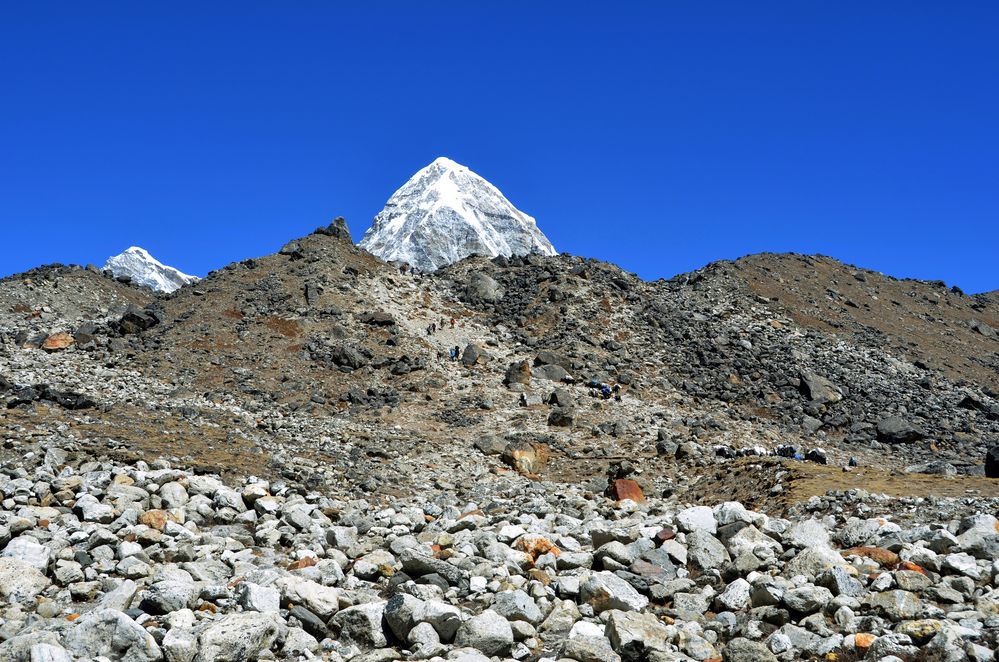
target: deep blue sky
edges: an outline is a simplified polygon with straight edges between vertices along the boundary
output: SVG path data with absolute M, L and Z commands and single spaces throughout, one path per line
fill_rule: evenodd
M 761 251 L 819 252 L 898 276 L 942 279 L 971 291 L 999 289 L 999 3 L 982 1 L 545 3 L 543 2 L 248 2 L 220 3 L 5 2 L 0 15 L 0 276 L 49 262 L 97 263 L 135 243 L 182 270 L 199 275 L 232 261 L 273 252 L 284 242 L 344 214 L 358 240 L 384 202 L 414 172 L 441 154 L 465 164 L 497 185 L 516 206 L 533 215 L 558 249 L 613 261 L 647 278 L 666 277 L 721 259 Z

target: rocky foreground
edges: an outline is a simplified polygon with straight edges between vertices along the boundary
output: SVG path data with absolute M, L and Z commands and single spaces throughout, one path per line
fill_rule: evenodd
M 611 264 L 567 255 L 466 260 L 418 277 L 356 248 L 342 218 L 268 255 L 234 263 L 170 294 L 154 293 L 94 268 L 48 266 L 0 280 L 0 662 L 325 660 L 367 662 L 394 660 L 661 662 L 668 660 L 994 660 L 999 641 L 999 311 L 994 294 L 969 296 L 936 283 L 897 280 L 816 256 L 761 255 L 711 266 L 667 281 L 645 282 Z
M 487 473 L 465 501 L 444 490 L 401 500 L 338 500 L 290 483 L 249 478 L 235 484 L 172 466 L 164 460 L 126 465 L 54 449 L 4 464 L 0 478 L 0 661 L 17 662 L 88 660 L 199 662 L 318 659 L 369 662 L 396 660 L 566 659 L 581 662 L 696 660 L 994 660 L 999 638 L 999 523 L 994 516 L 998 499 L 889 498 L 856 490 L 813 498 L 783 519 L 750 511 L 734 501 L 708 507 L 648 498 L 628 479 L 610 482 L 620 502 L 576 487 L 547 483 L 504 472 Z

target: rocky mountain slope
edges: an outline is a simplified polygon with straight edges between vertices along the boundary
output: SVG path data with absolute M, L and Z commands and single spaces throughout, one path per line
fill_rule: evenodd
M 71 265 L 51 264 L 0 279 L 0 332 L 11 336 L 23 333 L 45 334 L 76 329 L 87 323 L 100 323 L 119 319 L 129 306 L 145 307 L 154 300 L 155 294 L 147 290 L 135 287 L 126 279 L 115 279 L 110 272 L 103 272 L 94 267 L 85 268 Z
M 557 252 L 536 225 L 535 219 L 515 208 L 495 187 L 468 168 L 446 158 L 441 157 L 419 171 L 390 198 L 360 242 L 360 246 L 384 260 L 403 262 L 422 271 L 432 271 L 472 255 L 499 256 L 523 255 L 531 253 L 553 255 Z
M 267 255 L 230 265 L 170 294 L 155 294 L 90 269 L 50 266 L 0 282 L 0 659 L 244 660 L 267 659 L 390 660 L 394 659 L 761 660 L 886 658 L 988 660 L 998 645 L 999 480 L 986 476 L 987 450 L 999 444 L 999 321 L 993 300 L 926 282 L 898 280 L 818 256 L 758 255 L 650 283 L 607 263 L 566 255 L 474 257 L 413 276 L 353 245 L 342 219 Z
M 103 269 L 110 271 L 116 278 L 126 278 L 137 285 L 147 287 L 159 292 L 172 292 L 187 284 L 196 282 L 198 278 L 181 272 L 175 268 L 163 264 L 154 258 L 143 248 L 132 246 L 122 253 L 108 258 Z
M 994 329 L 999 328 L 999 308 L 989 294 L 970 297 L 940 282 L 924 282 L 887 278 L 878 273 L 845 265 L 825 256 L 769 255 L 751 256 L 735 262 L 740 276 L 754 293 L 768 298 L 794 314 L 795 320 L 806 327 L 826 330 L 841 336 L 882 346 L 897 356 L 934 368 L 956 380 L 968 379 L 994 390 L 999 389 L 999 356 L 996 352 Z

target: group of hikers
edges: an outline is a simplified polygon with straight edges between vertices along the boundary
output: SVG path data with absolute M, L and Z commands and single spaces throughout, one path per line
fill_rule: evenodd
M 426 332 L 428 336 L 436 334 L 437 330 L 446 328 L 446 322 L 445 318 L 440 318 L 440 323 L 436 322 L 437 321 L 433 322 L 426 327 Z M 450 325 L 451 329 L 454 329 L 456 324 L 456 320 L 452 317 L 450 320 Z
M 615 401 L 621 401 L 620 389 L 620 385 L 616 384 L 612 386 L 594 379 L 591 379 L 588 384 L 591 396 L 600 398 L 605 400 L 609 400 L 613 397 Z

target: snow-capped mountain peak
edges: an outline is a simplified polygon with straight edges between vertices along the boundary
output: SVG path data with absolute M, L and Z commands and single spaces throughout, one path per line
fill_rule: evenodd
M 128 277 L 133 283 L 163 292 L 173 292 L 186 284 L 196 282 L 198 278 L 181 272 L 175 268 L 163 264 L 151 256 L 145 249 L 133 245 L 121 254 L 108 258 L 103 268 L 110 271 L 116 277 Z
M 388 261 L 401 261 L 425 271 L 432 271 L 474 254 L 511 256 L 532 253 L 556 255 L 554 247 L 538 228 L 534 218 L 516 209 L 497 188 L 465 166 L 445 157 L 439 157 L 411 177 L 409 181 L 393 194 L 360 243 L 361 247 Z

